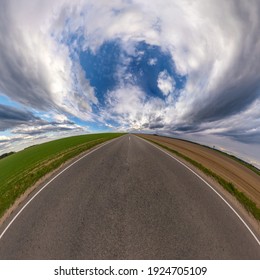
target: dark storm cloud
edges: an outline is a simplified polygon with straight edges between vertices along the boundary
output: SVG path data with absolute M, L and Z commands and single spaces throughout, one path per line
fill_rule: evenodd
M 4 130 L 12 128 L 22 124 L 26 124 L 30 123 L 41 122 L 41 120 L 37 117 L 36 117 L 30 112 L 12 107 L 0 104 L 0 130 Z
M 197 132 L 201 130 L 198 125 L 194 124 L 192 125 L 188 125 L 184 124 L 179 126 L 173 127 L 171 127 L 171 130 L 179 132 L 183 132 L 183 133 L 187 132 L 188 133 Z
M 259 38 L 260 18 L 260 1 L 229 1 L 233 4 L 230 7 L 230 17 L 228 21 L 229 25 L 223 27 L 223 23 L 219 22 L 219 26 L 225 35 L 225 28 L 229 33 L 229 37 L 224 38 L 227 49 L 227 57 L 219 57 L 219 61 L 223 60 L 223 64 L 222 69 L 215 70 L 219 77 L 215 86 L 209 89 L 206 93 L 207 98 L 202 99 L 199 97 L 193 102 L 193 108 L 187 117 L 190 122 L 197 123 L 220 120 L 233 115 L 238 114 L 244 111 L 253 104 L 256 100 L 260 98 L 260 42 Z M 207 84 L 214 82 L 213 78 L 208 73 L 204 73 L 207 80 Z M 215 57 L 215 64 L 208 68 L 209 73 L 214 70 L 218 62 Z M 203 76 L 199 79 L 203 81 Z M 216 50 L 220 52 L 222 50 Z M 205 90 L 203 87 L 201 90 Z
M 161 129 L 165 127 L 164 120 L 162 116 L 157 116 L 157 117 L 153 114 L 151 113 L 149 117 L 149 123 L 145 123 L 147 124 L 143 125 L 143 128 L 148 128 L 152 130 Z
M 25 105 L 34 107 L 40 109 L 45 109 L 50 107 L 49 98 L 47 85 L 48 83 L 47 77 L 44 73 L 44 68 L 39 61 L 35 61 L 35 57 L 32 52 L 38 53 L 39 49 L 29 50 L 22 31 L 16 21 L 12 13 L 11 15 L 12 1 L 1 0 L 0 19 L 0 66 L 0 70 L 1 74 L 0 79 L 0 90 L 10 97 L 12 99 Z
M 30 126 L 24 125 L 26 126 L 21 126 L 13 130 L 12 129 L 12 133 L 17 134 L 28 135 L 32 136 L 49 133 L 63 132 L 70 131 L 83 131 L 83 128 L 80 127 L 76 125 L 72 122 L 68 122 L 66 121 L 61 123 L 53 122 L 48 123 L 48 122 L 43 123 L 39 124 L 35 123 L 34 125 Z
M 216 135 L 226 136 L 238 142 L 246 143 L 251 144 L 259 144 L 260 142 L 260 130 L 256 131 L 249 131 L 249 132 L 238 130 L 233 130 L 235 131 L 230 131 L 226 132 L 223 134 L 218 134 Z
M 13 107 L 0 104 L 0 130 L 5 131 L 3 130 L 11 129 L 11 132 L 15 135 L 29 135 L 33 136 L 51 132 L 81 131 L 79 130 L 83 130 L 73 122 L 69 121 L 69 120 L 61 122 L 49 122 L 33 115 L 31 112 Z M 14 141 L 18 141 L 16 136 Z M 3 142 L 8 140 L 2 139 Z
M 93 117 L 91 113 L 93 104 L 97 104 L 97 100 L 94 89 L 90 85 L 78 61 L 72 53 L 75 48 L 69 46 L 69 42 L 64 39 L 62 33 L 65 37 L 66 24 L 65 22 L 68 16 L 63 13 L 63 7 L 77 6 L 77 3 L 70 4 L 65 0 L 54 1 L 48 0 L 43 1 L 35 0 L 33 6 L 31 1 L 25 0 L 15 1 L 1 0 L 0 19 L 0 91 L 12 100 L 31 108 L 42 111 L 58 111 L 76 116 L 83 120 L 89 120 Z M 57 20 L 57 16 L 63 18 L 61 21 Z
M 160 123 L 153 123 L 149 124 L 149 129 L 153 129 L 151 130 L 155 129 L 159 129 L 164 127 L 164 124 Z
M 197 110 L 195 108 L 189 117 L 194 124 L 208 121 L 211 122 L 218 120 L 220 120 L 246 110 L 250 105 L 260 97 L 260 77 L 258 73 L 255 73 L 254 81 L 249 83 L 250 82 L 246 81 L 242 84 L 238 84 L 226 89 L 219 89 L 219 93 L 211 96 L 209 99 L 204 101 L 202 105 L 195 102 L 195 106 Z

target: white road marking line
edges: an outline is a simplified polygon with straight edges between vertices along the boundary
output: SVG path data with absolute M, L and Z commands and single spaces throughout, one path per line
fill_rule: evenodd
M 22 212 L 37 195 L 43 190 L 52 182 L 63 173 L 75 164 L 84 158 L 108 144 L 118 139 L 119 138 L 116 138 L 106 142 L 100 146 L 91 151 L 80 158 L 68 166 L 60 172 L 43 186 L 38 192 L 34 195 L 33 196 L 20 210 L 9 223 L 1 234 L 0 237 L 0 241 L 4 235 L 9 228 Z
M 158 149 L 170 157 L 178 162 L 189 170 L 200 179 L 212 190 L 225 202 L 227 206 L 231 209 L 244 225 L 248 230 L 254 238 L 260 247 L 260 242 L 256 235 L 254 233 L 250 228 L 248 225 L 238 213 L 227 201 L 221 194 L 217 191 L 206 181 L 199 175 L 189 167 L 185 164 L 176 158 L 171 154 L 170 154 L 166 151 L 162 149 L 156 145 L 140 137 L 137 138 L 141 139 L 146 142 Z

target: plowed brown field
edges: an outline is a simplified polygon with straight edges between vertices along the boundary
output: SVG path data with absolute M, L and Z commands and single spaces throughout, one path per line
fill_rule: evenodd
M 212 149 L 197 144 L 182 140 L 159 136 L 151 135 L 139 135 L 138 136 L 154 141 L 180 153 L 201 164 L 215 173 L 227 181 L 232 183 L 237 189 L 243 192 L 252 200 L 256 203 L 259 208 L 260 204 L 260 176 L 242 164 L 228 156 Z

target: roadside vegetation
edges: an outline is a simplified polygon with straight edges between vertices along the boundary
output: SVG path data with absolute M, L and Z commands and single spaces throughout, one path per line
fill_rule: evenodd
M 242 204 L 245 209 L 253 215 L 256 219 L 256 220 L 260 221 L 260 210 L 255 203 L 242 192 L 237 189 L 232 183 L 227 181 L 220 176 L 196 161 L 188 157 L 177 151 L 157 142 L 149 139 L 144 138 L 147 140 L 167 150 L 188 162 L 200 170 L 205 174 L 209 176 L 219 183 L 225 189 L 230 193 Z
M 206 145 L 204 145 L 194 142 L 187 140 L 175 138 L 167 137 L 168 136 L 163 136 L 163 137 L 171 139 L 174 139 L 185 142 L 188 142 L 192 144 L 204 147 L 208 149 L 214 150 L 215 151 L 219 153 L 224 155 L 225 156 L 229 157 L 243 165 L 248 168 L 254 172 L 258 175 L 260 175 L 260 169 L 253 165 L 235 156 L 217 149 L 215 147 L 211 147 Z M 160 135 L 154 134 L 152 135 L 157 136 L 159 136 Z
M 7 157 L 15 153 L 13 152 L 8 152 L 10 153 L 5 153 L 1 155 L 0 154 L 0 159 L 6 158 Z
M 57 140 L 27 148 L 22 151 L 6 156 L 0 160 L 0 217 L 2 217 L 6 210 L 13 205 L 16 199 L 20 197 L 26 190 L 37 182 L 37 181 L 48 173 L 54 170 L 70 159 L 91 148 L 108 140 L 121 136 L 123 134 L 117 133 L 104 133 L 102 134 L 94 134 L 70 137 Z

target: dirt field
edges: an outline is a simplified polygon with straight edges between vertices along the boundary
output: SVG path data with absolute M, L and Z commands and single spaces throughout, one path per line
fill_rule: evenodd
M 186 141 L 164 137 L 151 135 L 138 135 L 144 138 L 152 140 L 170 148 L 200 163 L 205 167 L 209 169 L 227 181 L 233 183 L 235 187 L 239 190 L 243 192 L 252 200 L 256 203 L 259 208 L 260 204 L 260 176 L 255 173 L 245 166 L 236 161 L 231 158 L 212 149 L 192 143 Z

